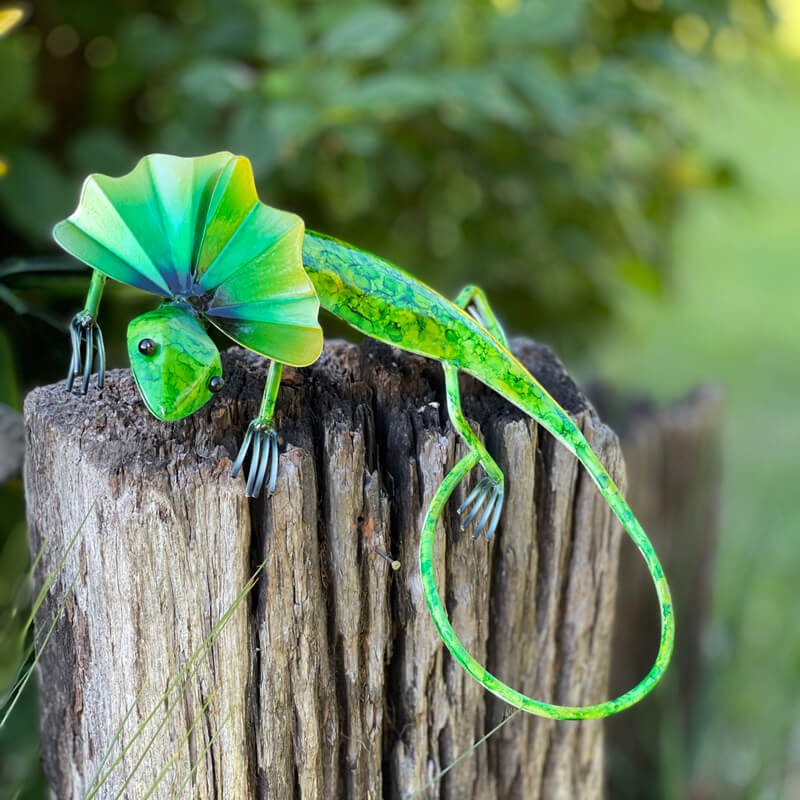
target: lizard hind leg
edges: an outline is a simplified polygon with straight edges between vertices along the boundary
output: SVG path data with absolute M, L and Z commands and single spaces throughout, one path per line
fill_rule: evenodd
M 468 312 L 496 339 L 505 347 L 508 347 L 506 336 L 500 324 L 490 306 L 485 292 L 476 285 L 467 285 L 459 294 L 453 303 L 463 310 Z
M 469 447 L 479 463 L 483 466 L 487 474 L 475 487 L 458 509 L 459 515 L 464 515 L 461 524 L 462 531 L 482 512 L 472 534 L 474 540 L 485 528 L 487 541 L 492 538 L 499 522 L 504 496 L 504 475 L 481 441 L 472 429 L 462 412 L 457 368 L 450 364 L 444 364 L 448 413 L 453 426 Z

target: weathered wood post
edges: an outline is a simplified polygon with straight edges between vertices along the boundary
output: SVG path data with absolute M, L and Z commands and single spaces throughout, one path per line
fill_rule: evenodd
M 255 411 L 266 371 L 263 359 L 236 349 L 224 355 L 226 387 L 203 411 L 179 423 L 164 424 L 148 416 L 127 369 L 111 372 L 105 390 L 78 397 L 55 385 L 35 390 L 26 398 L 26 483 L 32 553 L 45 546 L 35 577 L 38 588 L 67 554 L 36 623 L 43 631 L 64 607 L 40 661 L 43 759 L 56 797 L 81 797 L 108 774 L 96 797 L 160 797 L 227 798 L 404 798 L 412 795 L 504 717 L 507 708 L 463 672 L 442 646 L 423 600 L 418 564 L 419 533 L 429 499 L 464 447 L 447 423 L 439 365 L 372 342 L 357 346 L 334 341 L 313 367 L 284 375 L 276 424 L 283 444 L 277 490 L 272 499 L 246 500 L 242 480 L 228 475 L 245 424 Z M 439 582 L 456 630 L 475 655 L 506 681 L 530 694 L 562 703 L 592 703 L 607 698 L 620 529 L 591 480 L 570 454 L 518 411 L 472 381 L 465 381 L 467 415 L 478 425 L 507 477 L 507 499 L 500 529 L 490 545 L 459 531 L 452 500 L 437 553 Z M 421 797 L 600 798 L 603 793 L 603 729 L 600 721 L 556 723 L 520 714 Z M 575 418 L 617 482 L 625 479 L 617 438 L 600 420 L 550 351 L 519 339 L 512 348 Z M 381 549 L 402 563 L 396 573 L 377 552 Z M 225 616 L 246 585 L 252 588 L 234 612 Z M 257 582 L 247 581 L 261 563 Z
M 660 690 L 623 716 L 610 720 L 607 728 L 612 761 L 608 795 L 617 798 L 639 798 L 661 780 L 661 771 L 671 772 L 671 780 L 691 758 L 692 734 L 697 728 L 698 690 L 703 678 L 702 636 L 709 616 L 713 557 L 719 530 L 721 474 L 722 390 L 713 384 L 703 384 L 675 403 L 660 407 L 646 399 L 598 387 L 592 393 L 604 415 L 619 431 L 629 478 L 628 502 L 648 532 L 670 578 L 676 617 L 676 642 L 674 662 Z M 659 644 L 657 626 L 658 608 L 648 576 L 641 573 L 635 548 L 624 545 L 620 553 L 620 589 L 617 599 L 611 690 L 621 690 L 646 672 Z M 664 762 L 664 752 L 669 752 L 670 763 Z

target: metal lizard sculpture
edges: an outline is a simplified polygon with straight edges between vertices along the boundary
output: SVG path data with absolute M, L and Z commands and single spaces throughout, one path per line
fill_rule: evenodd
M 509 351 L 504 333 L 480 288 L 467 286 L 453 303 L 383 259 L 322 234 L 306 231 L 300 217 L 260 203 L 248 159 L 223 152 L 196 158 L 183 158 L 157 154 L 144 157 L 130 173 L 118 179 L 94 174 L 85 181 L 77 211 L 54 227 L 53 236 L 62 247 L 94 269 L 85 308 L 71 322 L 72 356 L 66 388 L 81 376 L 81 391 L 86 394 L 97 351 L 98 387 L 104 385 L 105 355 L 97 314 L 106 277 L 163 296 L 164 304 L 129 323 L 127 343 L 133 375 L 147 408 L 160 420 L 181 419 L 203 406 L 223 384 L 220 354 L 204 328 L 210 322 L 236 342 L 271 359 L 260 411 L 249 425 L 231 473 L 236 475 L 250 453 L 246 495 L 258 496 L 266 480 L 269 493 L 274 490 L 278 465 L 278 448 L 273 416 L 283 365 L 304 366 L 316 360 L 322 350 L 322 332 L 317 320 L 319 304 L 366 335 L 443 363 L 449 418 L 470 451 L 448 474 L 432 500 L 421 534 L 420 565 L 426 600 L 443 641 L 463 667 L 490 691 L 523 710 L 557 719 L 599 718 L 631 706 L 651 690 L 666 669 L 674 642 L 674 617 L 667 583 L 654 549 L 623 497 L 572 419 Z M 486 473 L 459 509 L 462 531 L 476 518 L 473 539 L 483 530 L 490 540 L 498 527 L 504 496 L 504 475 L 469 425 L 461 409 L 458 371 L 466 371 L 530 415 L 578 457 L 641 552 L 654 581 L 661 608 L 661 645 L 653 668 L 638 685 L 620 697 L 592 706 L 562 706 L 541 702 L 517 692 L 486 671 L 463 647 L 449 622 L 433 577 L 433 549 L 435 529 L 449 496 L 469 470 L 480 463 Z

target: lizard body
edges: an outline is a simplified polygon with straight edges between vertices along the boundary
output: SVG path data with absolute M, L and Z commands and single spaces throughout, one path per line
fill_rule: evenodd
M 283 364 L 302 366 L 318 358 L 323 342 L 316 316 L 319 305 L 370 337 L 443 363 L 449 418 L 470 451 L 448 474 L 428 510 L 421 537 L 420 562 L 425 598 L 444 643 L 469 673 L 498 696 L 524 710 L 559 719 L 602 717 L 628 707 L 649 692 L 666 669 L 673 645 L 674 621 L 668 586 L 652 545 L 613 481 L 571 417 L 509 351 L 504 333 L 481 290 L 469 286 L 452 302 L 385 260 L 323 234 L 306 231 L 298 216 L 266 207 L 258 201 L 247 159 L 220 153 L 196 159 L 149 155 L 122 179 L 89 176 L 77 211 L 53 230 L 57 242 L 95 268 L 85 309 L 74 318 L 71 328 L 73 352 L 67 386 L 83 371 L 82 392 L 87 390 L 95 347 L 99 355 L 99 386 L 103 382 L 104 358 L 97 312 L 106 275 L 166 297 L 164 305 L 133 320 L 128 330 L 128 349 L 135 380 L 149 410 L 162 420 L 178 419 L 200 408 L 222 385 L 219 353 L 203 327 L 209 321 L 239 343 L 272 359 L 259 414 L 250 423 L 232 470 L 235 476 L 250 455 L 246 495 L 257 496 L 265 485 L 273 492 L 278 466 L 278 444 L 273 419 Z M 504 475 L 464 417 L 458 383 L 459 370 L 472 375 L 532 417 L 579 458 L 643 556 L 654 581 L 661 608 L 661 646 L 652 670 L 637 686 L 620 697 L 594 706 L 562 707 L 526 697 L 492 676 L 466 651 L 453 630 L 439 596 L 433 573 L 433 539 L 445 502 L 470 469 L 480 463 L 486 474 L 459 509 L 463 515 L 462 530 L 474 520 L 473 539 L 483 530 L 490 540 L 499 524 L 504 495 Z

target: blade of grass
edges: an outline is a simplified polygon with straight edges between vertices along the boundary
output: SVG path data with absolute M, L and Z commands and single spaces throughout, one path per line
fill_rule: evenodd
M 40 659 L 56 625 L 62 614 L 67 601 L 72 591 L 74 586 L 84 567 L 86 562 L 86 556 L 81 561 L 79 567 L 71 581 L 60 604 L 55 617 L 48 629 L 47 634 L 41 648 L 36 653 L 34 660 L 26 671 L 22 679 L 18 683 L 19 689 L 13 697 L 9 701 L 5 709 L 5 713 L 0 723 L 0 729 L 4 726 L 9 716 L 15 707 L 24 688 L 27 684 Z
M 97 499 L 93 500 L 61 558 L 56 566 L 47 577 L 34 603 L 30 614 L 25 626 L 26 631 L 34 621 L 35 615 L 65 562 L 76 542 L 84 526 L 97 502 Z M 31 577 L 43 553 L 44 549 L 49 541 L 49 536 L 43 543 L 30 570 Z
M 145 800 L 151 796 L 174 762 L 180 750 L 191 735 L 202 718 L 218 691 L 218 687 L 211 694 L 203 706 L 192 724 L 181 739 L 176 748 L 172 756 L 168 761 L 142 799 Z M 127 784 L 127 780 L 117 796 L 121 794 Z
M 196 760 L 194 764 L 185 777 L 183 782 L 179 788 L 178 792 L 173 796 L 172 800 L 177 800 L 183 792 L 192 776 L 196 771 L 201 761 L 206 755 L 215 742 L 222 730 L 241 703 L 241 701 L 237 701 L 231 708 L 223 719 L 218 728 Z
M 174 701 L 150 738 L 131 771 L 125 779 L 119 791 L 115 796 L 114 800 L 119 800 L 133 777 L 141 766 L 145 758 L 174 711 L 179 705 Z M 180 688 L 187 689 L 189 681 L 194 675 L 201 662 L 199 660 L 197 664 Z M 162 700 L 158 705 L 161 705 Z
M 149 684 L 145 683 L 136 695 L 132 703 L 117 728 L 113 737 L 91 779 L 88 785 L 90 789 L 98 779 L 103 767 L 110 757 L 113 747 L 119 739 L 122 733 L 125 724 L 138 703 L 141 696 Z
M 20 633 L 20 637 L 26 637 L 38 611 L 57 576 L 62 570 L 67 558 L 74 546 L 96 502 L 96 499 L 90 506 L 57 565 L 49 574 L 35 600 L 30 613 Z M 9 702 L 16 705 L 16 699 L 30 678 L 30 671 L 38 660 L 43 649 L 43 645 L 33 664 L 26 669 L 26 666 L 36 651 L 37 641 L 41 639 L 45 632 L 44 627 L 29 645 L 25 648 L 14 684 L 10 689 L 0 695 L 0 711 L 5 711 Z M 43 542 L 28 572 L 31 579 L 49 541 L 49 536 Z M 63 610 L 64 604 L 62 603 L 47 633 L 48 639 Z M 7 712 L 0 723 L 1 728 L 8 716 Z M 74 586 L 74 578 L 69 587 Z
M 130 748 L 153 719 L 161 705 L 166 702 L 177 688 L 183 690 L 199 668 L 202 657 L 207 653 L 222 630 L 241 603 L 244 598 L 253 588 L 268 559 L 264 559 L 257 567 L 230 607 L 226 611 L 203 642 L 195 651 L 179 673 L 170 683 L 166 690 L 143 722 L 137 729 L 129 742 L 102 778 L 99 784 L 84 796 L 83 800 L 91 800 L 110 776 Z M 143 756 L 148 752 L 158 734 L 176 706 L 173 704 L 146 747 Z M 135 772 L 141 762 L 141 757 L 133 771 Z M 181 683 L 185 674 L 187 679 Z
M 419 796 L 443 777 L 454 767 L 478 748 L 483 743 L 521 712 L 521 709 L 517 709 L 504 719 L 490 731 L 463 752 L 452 762 L 431 779 L 426 785 L 419 789 L 410 796 L 408 800 L 413 800 Z

